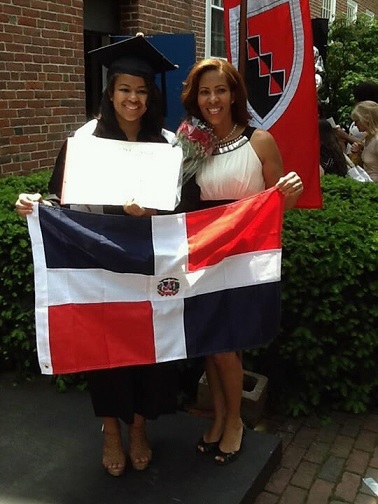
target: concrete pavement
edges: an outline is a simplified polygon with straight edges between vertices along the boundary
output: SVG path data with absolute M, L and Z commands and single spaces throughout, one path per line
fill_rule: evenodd
M 139 472 L 129 469 L 119 478 L 110 477 L 101 465 L 102 438 L 99 419 L 94 418 L 88 392 L 71 391 L 59 394 L 49 378 L 40 376 L 28 384 L 12 385 L 12 375 L 0 375 L 0 504 L 210 504 L 251 504 L 264 487 L 280 459 L 282 443 L 280 438 L 272 434 L 264 434 L 248 430 L 243 445 L 242 455 L 232 464 L 226 467 L 218 467 L 211 458 L 195 453 L 195 445 L 207 426 L 210 419 L 183 412 L 160 417 L 157 421 L 148 423 L 149 436 L 153 451 L 153 461 L 147 471 Z
M 378 489 L 374 490 L 374 483 L 378 483 L 378 410 L 362 415 L 333 413 L 326 425 L 314 416 L 296 419 L 266 415 L 256 428 L 266 434 L 248 429 L 240 458 L 228 467 L 217 467 L 211 460 L 195 454 L 194 446 L 209 421 L 205 412 L 197 411 L 197 415 L 185 413 L 163 417 L 149 424 L 149 432 L 154 452 L 153 462 L 147 471 L 141 473 L 129 470 L 121 478 L 111 478 L 101 467 L 101 435 L 99 421 L 93 417 L 88 394 L 73 390 L 66 393 L 58 393 L 48 377 L 38 377 L 33 382 L 14 386 L 10 374 L 0 374 L 0 504 L 224 504 L 378 504 Z

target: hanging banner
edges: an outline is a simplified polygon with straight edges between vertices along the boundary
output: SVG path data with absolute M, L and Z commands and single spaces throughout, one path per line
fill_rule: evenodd
M 235 67 L 239 69 L 239 55 L 245 55 L 243 66 L 248 94 L 248 104 L 252 118 L 252 126 L 270 131 L 278 145 L 283 159 L 285 172 L 296 171 L 302 178 L 304 191 L 297 203 L 298 208 L 320 208 L 322 204 L 320 184 L 318 122 L 317 96 L 315 83 L 312 32 L 308 0 L 247 0 L 246 9 L 241 8 L 241 0 L 224 0 L 226 46 L 228 59 Z M 240 47 L 240 25 L 246 28 L 245 47 Z M 241 20 L 240 15 L 246 11 L 246 19 Z

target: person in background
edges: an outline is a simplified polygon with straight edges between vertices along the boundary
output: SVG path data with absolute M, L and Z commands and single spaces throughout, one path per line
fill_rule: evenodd
M 363 101 L 373 101 L 378 103 L 378 83 L 371 81 L 363 81 L 355 86 L 353 89 L 354 103 L 356 105 Z M 353 137 L 359 139 L 363 139 L 363 134 L 359 130 L 353 121 L 349 128 L 349 134 Z
M 369 100 L 378 103 L 378 83 L 371 81 L 364 81 L 354 86 L 352 91 L 354 99 L 354 105 L 356 105 L 360 102 Z M 340 141 L 344 143 L 345 147 L 345 151 L 348 155 L 351 151 L 351 144 L 364 140 L 365 133 L 360 131 L 353 120 L 349 127 L 348 132 L 344 131 L 341 127 L 337 127 L 335 131 Z
M 87 372 L 88 384 L 95 415 L 102 418 L 103 430 L 103 451 L 102 462 L 109 475 L 119 476 L 125 471 L 126 459 L 122 437 L 120 420 L 128 425 L 128 455 L 135 470 L 143 470 L 148 467 L 152 454 L 146 431 L 146 419 L 154 419 L 163 413 L 173 413 L 176 408 L 176 370 L 170 363 L 152 365 L 125 367 L 92 371 Z M 98 119 L 92 120 L 77 131 L 75 135 L 92 135 L 103 138 L 137 142 L 167 142 L 169 138 L 173 139 L 174 134 L 163 129 L 163 101 L 159 90 L 154 81 L 156 74 L 177 68 L 160 53 L 142 36 L 138 36 L 92 51 L 95 61 L 108 68 L 106 88 L 103 93 Z M 56 162 L 49 186 L 50 196 L 42 200 L 41 194 L 21 194 L 16 203 L 16 211 L 23 217 L 32 212 L 33 202 L 38 201 L 51 205 L 59 204 L 62 188 L 66 147 L 65 143 Z M 151 215 L 154 211 L 140 207 L 136 202 L 125 202 L 124 207 L 109 206 L 100 208 L 87 208 L 87 210 L 103 213 L 129 214 L 134 216 Z
M 182 102 L 189 117 L 194 117 L 210 126 L 217 139 L 216 147 L 212 154 L 204 160 L 197 171 L 183 187 L 180 207 L 176 210 L 190 211 L 218 205 L 250 196 L 275 186 L 285 195 L 285 208 L 292 208 L 303 190 L 302 181 L 294 171 L 284 175 L 281 156 L 274 138 L 269 132 L 248 126 L 251 118 L 247 108 L 247 92 L 242 78 L 238 71 L 228 62 L 220 59 L 206 59 L 196 63 L 190 71 L 184 83 L 182 94 Z M 206 373 L 214 405 L 214 418 L 210 428 L 199 441 L 196 448 L 201 453 L 212 453 L 217 464 L 224 465 L 235 460 L 240 452 L 245 431 L 240 412 L 243 382 L 242 356 L 239 351 L 207 356 L 205 360 Z M 217 334 L 208 335 L 216 340 Z
M 334 129 L 326 119 L 320 119 L 319 122 L 320 156 L 320 164 L 323 170 L 324 174 L 333 174 L 345 177 L 347 174 L 348 168 L 344 153 L 335 133 Z
M 373 101 L 364 101 L 357 104 L 353 110 L 351 116 L 360 132 L 365 132 L 365 139 L 361 142 L 356 142 L 352 144 L 351 151 L 354 154 L 360 154 L 364 170 L 365 170 L 374 182 L 378 183 L 378 103 Z

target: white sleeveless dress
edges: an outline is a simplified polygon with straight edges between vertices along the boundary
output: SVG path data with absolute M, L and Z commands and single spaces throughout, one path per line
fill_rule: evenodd
M 222 145 L 210 156 L 205 160 L 201 168 L 196 175 L 196 182 L 200 189 L 200 198 L 202 201 L 231 200 L 238 200 L 252 195 L 265 190 L 265 183 L 262 171 L 262 164 L 251 144 L 249 140 L 254 130 L 248 126 L 240 136 L 233 140 Z

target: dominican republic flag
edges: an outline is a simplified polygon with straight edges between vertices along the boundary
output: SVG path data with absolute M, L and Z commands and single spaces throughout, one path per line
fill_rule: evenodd
M 270 189 L 256 196 L 227 205 L 186 214 L 145 217 L 94 214 L 36 204 L 28 222 L 34 262 L 35 282 L 37 350 L 42 374 L 63 374 L 89 370 L 168 361 L 266 345 L 278 334 L 280 309 L 281 235 L 283 212 L 283 198 L 277 189 Z
M 322 204 L 320 184 L 319 162 L 318 113 L 315 79 L 312 30 L 308 0 L 224 0 L 225 30 L 228 59 L 237 69 L 239 65 L 239 54 L 245 50 L 245 81 L 247 86 L 249 106 L 254 126 L 271 132 L 277 143 L 283 159 L 285 172 L 296 171 L 302 178 L 304 190 L 296 206 L 302 208 L 320 208 Z M 244 28 L 246 22 L 246 47 L 240 52 L 239 41 L 239 32 L 240 22 Z M 240 15 L 245 9 L 241 9 L 241 2 L 246 2 L 246 18 L 240 21 Z

